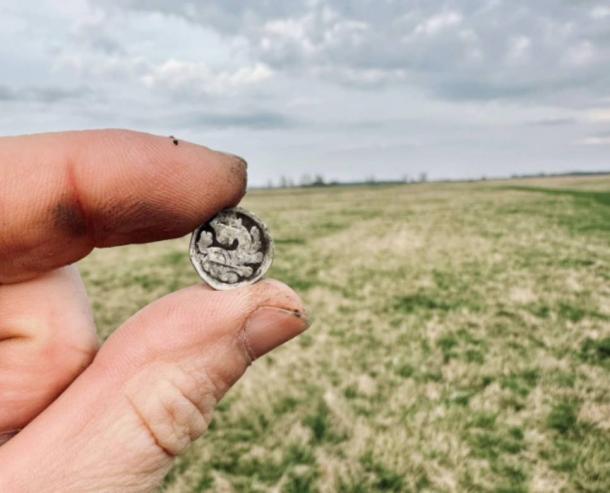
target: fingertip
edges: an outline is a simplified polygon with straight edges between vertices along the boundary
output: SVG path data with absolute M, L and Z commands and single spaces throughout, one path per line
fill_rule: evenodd
M 251 295 L 255 300 L 256 307 L 252 310 L 246 321 L 243 331 L 243 343 L 250 360 L 253 361 L 304 332 L 310 325 L 310 318 L 299 295 L 291 288 L 282 282 L 272 279 L 267 279 L 250 287 Z
M 97 190 L 79 186 L 83 196 L 82 201 L 94 219 L 93 223 L 96 230 L 96 246 L 113 246 L 128 243 L 140 243 L 181 236 L 189 232 L 222 209 L 236 205 L 245 196 L 247 185 L 247 172 L 243 158 L 221 152 L 199 144 L 183 141 L 176 147 L 165 137 L 126 130 L 102 130 L 101 139 L 111 151 L 104 157 L 104 161 L 113 161 L 115 169 L 103 174 L 96 171 L 100 167 L 91 165 L 81 167 L 78 182 L 95 182 Z M 102 154 L 88 156 L 87 162 L 91 163 L 102 158 Z
M 13 211 L 0 236 L 0 283 L 14 282 L 35 277 L 41 273 L 76 261 L 88 254 L 95 247 L 108 247 L 132 243 L 143 243 L 179 237 L 188 233 L 223 209 L 234 206 L 244 197 L 247 187 L 247 167 L 245 159 L 181 140 L 122 129 L 107 129 L 37 135 L 0 140 L 0 170 L 3 178 L 0 192 L 8 208 Z M 18 162 L 20 166 L 8 166 L 12 162 Z M 41 169 L 40 162 L 48 163 Z
M 247 192 L 248 178 L 248 165 L 246 160 L 237 155 L 220 151 L 213 151 L 218 154 L 220 158 L 225 164 L 227 168 L 230 181 L 233 181 L 234 196 L 231 205 L 233 206 L 238 204 Z
M 260 357 L 284 343 L 304 332 L 309 326 L 309 322 L 306 316 L 299 311 L 289 310 L 272 306 L 261 306 L 250 315 L 244 328 L 244 344 L 251 361 Z

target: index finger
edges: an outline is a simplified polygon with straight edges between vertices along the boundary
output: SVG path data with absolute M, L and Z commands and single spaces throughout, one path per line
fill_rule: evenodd
M 240 158 L 175 139 L 125 130 L 102 130 L 0 138 L 0 283 L 18 282 L 55 268 L 72 263 L 87 255 L 95 247 L 107 247 L 131 243 L 141 243 L 182 236 L 224 208 L 237 204 L 244 194 L 246 187 L 246 163 Z

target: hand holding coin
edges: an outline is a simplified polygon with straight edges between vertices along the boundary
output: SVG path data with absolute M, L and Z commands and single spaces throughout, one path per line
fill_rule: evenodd
M 208 427 L 215 405 L 248 368 L 252 361 L 307 329 L 302 302 L 292 290 L 277 281 L 259 281 L 271 263 L 272 243 L 265 227 L 251 214 L 235 207 L 245 193 L 246 165 L 241 159 L 181 140 L 128 131 L 111 130 L 61 133 L 0 138 L 0 442 L 0 492 L 37 491 L 156 491 L 174 459 Z M 199 283 L 159 299 L 128 319 L 101 347 L 82 280 L 75 263 L 95 249 L 181 237 L 203 224 L 194 235 L 191 251 L 194 264 L 207 283 L 221 292 Z

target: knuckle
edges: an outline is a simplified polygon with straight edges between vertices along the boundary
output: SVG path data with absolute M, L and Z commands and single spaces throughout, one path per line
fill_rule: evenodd
M 36 366 L 30 366 L 30 371 L 37 367 L 45 376 L 45 382 L 51 376 L 58 381 L 59 385 L 72 380 L 85 368 L 89 365 L 94 358 L 99 347 L 99 342 L 95 334 L 86 327 L 87 321 L 78 320 L 73 322 L 64 320 L 41 322 L 35 319 L 21 318 L 10 320 L 3 330 L 13 334 L 23 342 L 23 356 L 37 362 Z M 50 367 L 53 371 L 49 372 Z
M 13 403 L 18 403 L 19 412 L 11 418 L 13 426 L 22 426 L 26 424 L 38 414 L 75 380 L 94 359 L 98 346 L 97 339 L 85 331 L 76 331 L 76 335 L 71 338 L 57 335 L 59 328 L 33 320 L 19 319 L 12 319 L 10 325 L 3 325 L 1 332 L 9 335 L 8 339 L 1 341 L 0 348 L 7 350 L 1 354 L 10 365 L 2 368 L 2 376 L 6 378 L 4 393 L 0 392 L 0 409 L 7 404 L 6 400 L 10 394 Z
M 212 417 L 213 410 L 216 404 L 216 388 L 205 372 L 200 371 L 192 374 L 177 366 L 167 366 L 161 367 L 157 366 L 148 369 L 130 382 L 127 388 L 127 396 L 142 427 L 149 435 L 156 446 L 171 457 L 177 456 L 206 431 Z

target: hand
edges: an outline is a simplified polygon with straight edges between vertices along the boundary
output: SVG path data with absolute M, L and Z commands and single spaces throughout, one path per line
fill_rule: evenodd
M 199 284 L 153 302 L 121 326 L 98 351 L 99 345 L 83 284 L 74 263 L 95 248 L 181 237 L 222 209 L 237 204 L 246 191 L 246 165 L 241 159 L 184 142 L 128 131 L 86 131 L 0 139 L 0 440 L 7 443 L 0 447 L 0 492 L 135 492 L 155 490 L 170 467 L 174 458 L 207 429 L 214 407 L 254 360 L 307 328 L 301 302 L 293 292 L 279 282 L 269 281 L 227 292 L 217 292 Z

